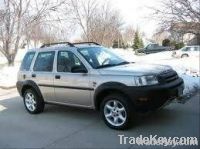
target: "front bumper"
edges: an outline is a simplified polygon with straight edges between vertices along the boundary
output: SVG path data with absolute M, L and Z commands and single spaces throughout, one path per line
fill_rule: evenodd
M 131 99 L 133 103 L 135 110 L 143 112 L 150 111 L 157 109 L 164 105 L 165 103 L 181 97 L 183 93 L 184 87 L 184 82 L 182 78 L 178 78 L 178 79 L 172 82 L 166 84 L 162 84 L 150 86 L 136 87 L 129 87 L 127 93 Z

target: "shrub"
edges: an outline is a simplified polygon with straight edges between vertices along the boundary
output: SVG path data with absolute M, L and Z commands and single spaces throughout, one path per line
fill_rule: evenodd
M 118 48 L 118 41 L 116 40 L 113 41 L 113 46 L 112 47 L 114 48 Z
M 184 47 L 184 43 L 182 42 L 178 42 L 180 43 L 176 43 L 175 48 L 176 49 L 182 49 L 180 48 Z
M 162 42 L 162 46 L 170 46 L 170 40 L 168 39 L 164 39 Z
M 180 42 L 172 41 L 170 45 L 173 47 L 174 47 L 175 50 L 177 50 L 183 47 L 184 47 L 184 43 L 182 42 Z

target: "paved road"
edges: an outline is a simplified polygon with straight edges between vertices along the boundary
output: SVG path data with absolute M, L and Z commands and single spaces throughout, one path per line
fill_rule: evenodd
M 194 97 L 184 105 L 180 104 L 174 103 L 155 113 L 149 115 L 137 116 L 135 118 L 135 123 L 132 129 L 125 131 L 118 131 L 112 130 L 105 126 L 98 113 L 91 110 L 80 109 L 76 109 L 60 106 L 47 105 L 44 112 L 39 115 L 30 115 L 25 110 L 21 98 L 15 95 L 16 97 L 9 97 L 5 96 L 0 96 L 0 148 L 76 148 L 132 148 L 137 147 L 129 144 L 125 145 L 119 145 L 119 138 L 118 134 L 123 134 L 126 136 L 136 137 L 140 135 L 147 136 L 151 134 L 154 135 L 170 137 L 177 136 L 188 136 L 199 137 L 199 125 L 200 127 L 199 119 L 199 95 Z

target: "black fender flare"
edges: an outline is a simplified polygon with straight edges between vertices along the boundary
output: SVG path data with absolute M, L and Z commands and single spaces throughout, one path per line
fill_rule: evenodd
M 101 95 L 107 92 L 108 91 L 115 91 L 123 94 L 128 97 L 129 97 L 129 93 L 128 95 L 127 90 L 128 86 L 124 84 L 117 82 L 108 82 L 104 83 L 99 86 L 95 89 L 94 98 L 94 105 L 96 110 L 99 110 L 99 106 L 102 99 L 98 98 L 102 96 Z
M 40 90 L 38 86 L 34 81 L 30 80 L 27 80 L 23 81 L 19 81 L 16 83 L 17 89 L 20 95 L 23 96 L 23 94 L 25 90 L 23 89 L 30 88 L 34 89 L 37 93 L 39 97 L 43 99 L 43 97 Z

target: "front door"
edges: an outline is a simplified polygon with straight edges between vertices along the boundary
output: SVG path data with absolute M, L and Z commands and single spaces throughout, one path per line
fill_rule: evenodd
M 55 100 L 56 102 L 65 103 L 71 105 L 81 106 L 90 107 L 92 106 L 92 102 L 90 96 L 93 89 L 90 85 L 90 75 L 86 72 L 81 72 L 75 71 L 73 73 L 73 69 L 78 68 L 87 71 L 85 67 L 76 55 L 70 51 L 59 51 L 57 55 L 57 66 L 54 79 L 55 95 Z

